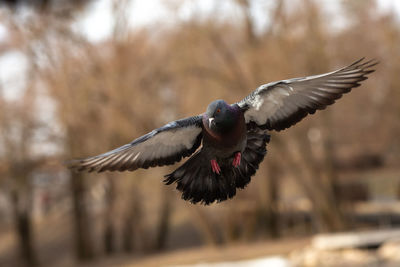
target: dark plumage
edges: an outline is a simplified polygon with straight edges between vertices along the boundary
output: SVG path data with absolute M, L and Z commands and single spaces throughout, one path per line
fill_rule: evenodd
M 221 99 L 211 103 L 204 114 L 172 122 L 145 135 L 119 148 L 97 156 L 71 161 L 69 167 L 80 171 L 84 170 L 101 172 L 106 170 L 113 171 L 133 171 L 139 168 L 146 168 L 173 164 L 183 158 L 192 155 L 186 162 L 173 172 L 165 176 L 165 184 L 177 183 L 177 190 L 182 191 L 182 198 L 193 203 L 201 202 L 205 204 L 209 204 L 215 201 L 223 201 L 234 196 L 237 188 L 244 188 L 256 172 L 266 153 L 266 146 L 270 138 L 267 131 L 272 130 L 280 131 L 297 123 L 308 114 L 313 114 L 316 110 L 325 108 L 353 88 L 359 86 L 361 81 L 367 79 L 367 75 L 375 70 L 371 68 L 376 65 L 377 61 L 369 61 L 365 62 L 361 59 L 346 67 L 325 74 L 279 81 L 262 85 L 240 102 L 230 105 Z

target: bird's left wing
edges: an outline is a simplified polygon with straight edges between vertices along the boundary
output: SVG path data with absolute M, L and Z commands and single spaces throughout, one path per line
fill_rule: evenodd
M 80 171 L 84 170 L 101 172 L 106 170 L 113 171 L 123 171 L 127 170 L 132 171 L 141 168 L 146 168 L 157 166 L 169 165 L 179 161 L 184 157 L 191 155 L 201 144 L 202 134 L 202 116 L 195 116 L 184 119 L 171 122 L 160 128 L 154 130 L 149 133 L 138 138 L 130 143 L 100 155 L 83 159 L 74 160 L 68 163 L 69 167 Z
M 313 114 L 317 110 L 323 109 L 332 104 L 345 93 L 349 92 L 353 88 L 359 86 L 361 81 L 367 79 L 367 75 L 373 71 L 372 67 L 376 65 L 376 61 L 369 61 L 365 62 L 361 59 L 346 67 L 329 73 L 305 77 L 279 81 L 266 84 L 261 86 L 241 101 L 237 103 L 244 112 L 246 123 L 255 123 L 259 126 L 266 129 L 279 131 L 287 128 L 295 124 L 309 114 Z

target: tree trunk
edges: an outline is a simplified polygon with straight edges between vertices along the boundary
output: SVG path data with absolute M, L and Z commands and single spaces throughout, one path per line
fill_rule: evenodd
M 192 206 L 194 207 L 190 210 L 192 211 L 194 216 L 191 218 L 195 221 L 193 221 L 198 227 L 203 236 L 204 240 L 207 245 L 211 245 L 213 246 L 220 245 L 223 241 L 219 236 L 216 229 L 215 230 L 215 225 L 207 215 L 204 211 L 204 207 L 196 206 Z
M 86 203 L 85 202 L 85 193 L 84 176 L 80 173 L 72 173 L 71 178 L 71 190 L 73 198 L 73 203 L 74 225 L 75 229 L 74 233 L 75 241 L 75 254 L 78 260 L 82 261 L 86 261 L 92 259 L 94 255 L 89 224 L 89 220 Z
M 145 229 L 141 229 L 142 225 L 141 218 L 142 213 L 140 199 L 136 190 L 131 190 L 133 191 L 133 195 L 131 198 L 126 217 L 124 221 L 122 230 L 123 232 L 123 239 L 122 239 L 124 251 L 128 253 L 133 252 L 134 248 L 135 235 L 144 230 Z M 144 248 L 146 245 L 146 238 L 144 238 L 140 241 L 142 241 Z
M 12 203 L 14 218 L 15 229 L 18 237 L 19 243 L 19 253 L 24 265 L 27 266 L 37 266 L 38 263 L 35 252 L 33 239 L 32 222 L 30 210 L 28 206 L 30 202 L 29 200 L 24 198 L 29 198 L 29 193 L 22 194 L 22 192 L 17 189 L 11 193 Z
M 114 240 L 115 238 L 113 222 L 113 218 L 115 198 L 115 182 L 112 176 L 113 175 L 108 175 L 107 178 L 107 184 L 108 186 L 106 190 L 105 198 L 105 202 L 104 223 L 104 230 L 103 234 L 104 248 L 106 254 L 112 254 L 115 250 L 115 244 Z
M 341 199 L 338 190 L 339 186 L 338 181 L 338 174 L 335 168 L 335 162 L 336 154 L 334 142 L 334 136 L 332 124 L 332 119 L 331 112 L 328 110 L 321 114 L 323 118 L 322 136 L 325 136 L 322 138 L 324 153 L 324 167 L 326 171 L 327 179 L 327 183 L 332 187 L 334 200 L 338 205 L 336 206 L 340 207 L 342 206 Z
M 271 238 L 275 238 L 279 237 L 280 233 L 279 232 L 279 222 L 278 201 L 278 197 L 279 189 L 278 182 L 279 170 L 277 165 L 270 159 L 267 164 L 267 177 L 265 177 L 266 183 L 266 192 L 267 198 L 266 205 L 264 210 L 265 218 L 265 224 L 266 230 Z
M 134 238 L 133 223 L 134 220 L 132 215 L 130 213 L 125 219 L 123 225 L 122 231 L 123 237 L 122 241 L 123 243 L 123 250 L 128 253 L 132 252 L 134 248 L 134 241 L 133 243 Z
M 114 229 L 112 224 L 109 219 L 109 221 L 106 223 L 104 230 L 103 236 L 104 240 L 104 250 L 106 254 L 111 254 L 115 251 L 114 244 Z
M 301 153 L 302 153 L 302 164 L 308 175 L 312 184 L 311 188 L 315 197 L 315 201 L 314 206 L 318 208 L 318 213 L 323 231 L 340 231 L 345 230 L 347 226 L 343 214 L 338 205 L 337 201 L 335 200 L 334 189 L 330 180 L 327 180 L 321 171 L 312 154 L 310 144 L 308 140 L 305 137 L 303 140 L 299 141 Z
M 165 248 L 166 243 L 170 226 L 170 219 L 172 211 L 172 205 L 171 200 L 170 193 L 168 190 L 164 190 L 164 193 L 163 202 L 161 206 L 160 216 L 159 223 L 157 229 L 157 233 L 155 243 L 155 248 L 158 252 L 159 251 Z

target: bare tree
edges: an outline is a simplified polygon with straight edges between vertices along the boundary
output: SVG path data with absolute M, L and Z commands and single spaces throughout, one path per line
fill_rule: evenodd
M 41 128 L 35 114 L 37 108 L 35 105 L 35 89 L 31 83 L 34 71 L 34 65 L 30 63 L 27 85 L 17 104 L 5 99 L 0 95 L 1 110 L 0 123 L 0 137 L 2 148 L 0 157 L 6 166 L 4 176 L 8 177 L 10 187 L 9 191 L 11 204 L 13 212 L 15 229 L 19 242 L 19 250 L 22 259 L 27 266 L 35 266 L 38 262 L 37 256 L 35 250 L 32 217 L 32 178 L 33 172 L 44 162 L 44 158 L 32 157 L 32 145 L 36 131 Z

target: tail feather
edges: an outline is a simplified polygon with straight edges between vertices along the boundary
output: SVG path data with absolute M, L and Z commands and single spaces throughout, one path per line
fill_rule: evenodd
M 215 201 L 220 202 L 233 197 L 236 193 L 236 188 L 244 188 L 250 182 L 251 178 L 256 172 L 260 163 L 266 155 L 266 145 L 269 141 L 270 136 L 264 130 L 256 129 L 252 129 L 248 131 L 247 145 L 242 154 L 241 164 L 236 168 L 232 166 L 233 157 L 223 160 L 218 161 L 221 168 L 221 173 L 217 174 L 212 171 L 209 156 L 202 149 L 196 153 L 181 166 L 173 172 L 165 176 L 164 182 L 168 185 L 177 182 L 176 188 L 182 192 L 182 198 L 191 202 L 196 203 L 200 202 L 206 205 L 213 203 Z
M 262 161 L 267 153 L 266 146 L 270 139 L 270 135 L 267 134 L 266 131 L 256 128 L 254 128 L 248 132 L 246 148 L 242 154 L 242 161 L 238 168 L 235 168 L 234 171 L 240 173 L 236 177 L 236 187 L 243 189 L 250 181 L 252 176 L 255 174 L 259 167 L 259 165 Z

